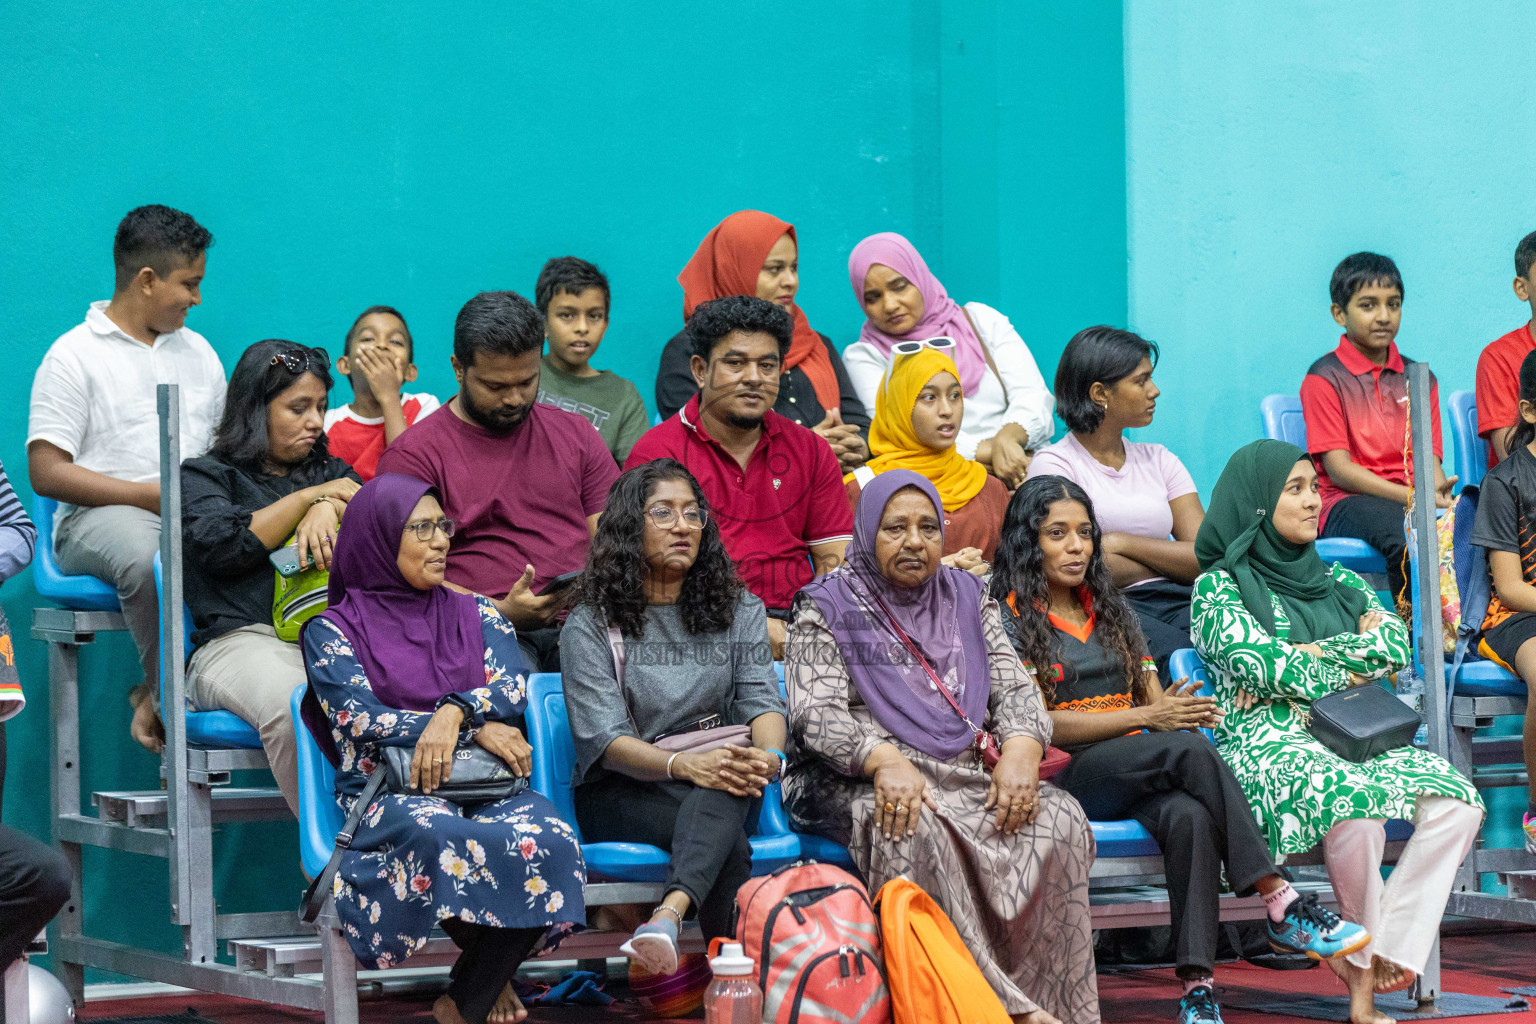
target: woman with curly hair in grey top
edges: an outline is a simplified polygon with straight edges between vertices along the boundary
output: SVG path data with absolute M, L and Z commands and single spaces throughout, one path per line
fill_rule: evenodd
M 677 933 L 684 918 L 695 912 L 706 939 L 727 934 L 736 890 L 751 875 L 751 834 L 764 790 L 782 771 L 786 724 L 761 601 L 741 587 L 706 498 L 690 473 L 674 459 L 660 459 L 629 470 L 614 483 L 593 541 L 576 606 L 561 633 L 563 685 L 577 756 L 574 783 L 577 818 L 585 841 L 633 841 L 658 846 L 672 854 L 664 900 L 622 949 L 656 974 L 677 970 Z M 724 725 L 749 726 L 750 740 L 700 752 L 670 750 L 656 744 L 664 737 Z

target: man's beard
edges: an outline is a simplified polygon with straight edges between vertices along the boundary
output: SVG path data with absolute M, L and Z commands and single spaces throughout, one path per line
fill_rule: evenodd
M 739 430 L 750 431 L 759 428 L 763 423 L 764 415 L 752 416 L 730 413 L 724 417 L 726 423 Z
M 499 433 L 508 433 L 517 427 L 526 419 L 531 408 L 531 403 L 506 412 L 505 407 L 497 406 L 495 411 L 489 412 L 475 405 L 466 393 L 461 393 L 461 407 L 469 419 L 486 430 Z

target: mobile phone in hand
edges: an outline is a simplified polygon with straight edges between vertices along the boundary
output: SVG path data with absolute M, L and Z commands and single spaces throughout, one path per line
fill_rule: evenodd
M 296 576 L 305 569 L 313 567 L 315 563 L 312 554 L 308 556 L 305 563 L 301 565 L 298 559 L 296 543 L 284 546 L 270 553 L 269 560 L 279 574 L 286 578 Z
M 582 574 L 581 570 L 559 574 L 547 581 L 541 589 L 536 592 L 539 597 L 549 596 L 564 590 L 574 584 Z

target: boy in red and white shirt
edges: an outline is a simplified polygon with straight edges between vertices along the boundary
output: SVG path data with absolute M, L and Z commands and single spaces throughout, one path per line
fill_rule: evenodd
M 402 393 L 403 384 L 415 381 L 418 372 L 413 360 L 413 341 L 402 315 L 390 306 L 374 306 L 362 312 L 348 332 L 343 356 L 336 362 L 338 372 L 347 376 L 354 394 L 353 402 L 328 410 L 324 423 L 331 454 L 348 462 L 365 482 L 375 475 L 379 458 L 390 444 L 411 425 L 439 408 L 439 402 L 433 395 Z

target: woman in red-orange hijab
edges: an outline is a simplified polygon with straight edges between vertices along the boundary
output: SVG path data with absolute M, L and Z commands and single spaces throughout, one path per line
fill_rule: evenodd
M 869 419 L 829 338 L 815 331 L 794 301 L 798 288 L 798 245 L 794 227 L 770 214 L 746 209 L 728 216 L 708 233 L 678 277 L 684 291 L 684 322 L 700 303 L 733 295 L 752 295 L 782 305 L 794 321 L 794 337 L 785 361 L 774 411 L 827 438 L 847 472 L 861 465 L 869 455 L 866 441 Z M 697 390 L 689 368 L 690 344 L 682 331 L 664 349 L 656 381 L 656 406 L 664 418 L 675 414 Z

